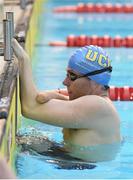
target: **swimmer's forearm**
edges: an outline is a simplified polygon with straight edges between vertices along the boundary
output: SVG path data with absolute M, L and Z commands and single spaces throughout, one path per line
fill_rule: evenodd
M 25 105 L 26 105 L 26 103 L 32 104 L 32 106 L 35 102 L 35 98 L 37 95 L 37 90 L 33 81 L 32 71 L 29 57 L 28 55 L 24 50 L 18 43 L 15 39 L 13 39 L 12 44 L 15 55 L 19 61 L 20 66 L 19 70 L 20 74 L 20 86 L 21 96 L 21 100 L 22 106 Z
M 69 97 L 61 93 L 59 89 L 58 90 L 54 90 L 42 92 L 39 92 L 36 97 L 36 101 L 40 104 L 41 104 L 45 103 L 52 99 L 68 100 L 69 100 Z
M 33 106 L 33 104 L 37 94 L 37 90 L 33 81 L 32 71 L 31 66 L 29 61 L 26 60 L 28 59 L 24 59 L 23 63 L 20 69 L 20 77 L 21 93 L 22 103 L 29 103 L 30 106 L 30 102 Z

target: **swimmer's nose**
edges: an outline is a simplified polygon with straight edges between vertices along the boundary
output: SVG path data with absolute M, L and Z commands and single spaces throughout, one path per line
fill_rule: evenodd
M 66 75 L 66 77 L 63 82 L 63 85 L 68 86 L 70 85 L 70 80 Z

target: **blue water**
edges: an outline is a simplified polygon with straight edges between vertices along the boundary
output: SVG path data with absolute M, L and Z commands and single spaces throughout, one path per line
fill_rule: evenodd
M 133 14 L 129 14 L 125 16 L 125 14 L 119 14 L 118 13 L 117 18 L 115 14 L 106 14 L 101 14 L 97 16 L 97 14 L 87 15 L 89 14 L 79 14 L 71 13 L 70 15 L 64 14 L 58 14 L 54 15 L 49 13 L 43 16 L 46 18 L 54 19 L 49 22 L 45 22 L 45 23 L 40 26 L 42 26 L 40 31 L 43 32 L 44 35 L 42 38 L 42 42 L 47 42 L 48 40 L 52 41 L 53 40 L 65 40 L 68 35 L 71 34 L 79 35 L 81 34 L 85 34 L 89 36 L 94 35 L 102 36 L 106 34 L 113 37 L 116 35 L 120 35 L 120 36 L 124 37 L 128 34 L 129 35 L 133 35 L 133 24 L 129 22 L 131 22 L 133 18 Z M 51 34 L 50 38 L 49 36 L 45 37 L 45 32 L 46 31 L 49 35 Z M 115 25 L 110 23 L 115 19 Z M 43 31 L 44 27 L 45 25 L 46 30 L 44 31 Z M 60 31 L 60 34 L 57 33 Z M 52 33 L 54 30 L 54 34 Z M 61 21 L 60 22 L 60 23 L 57 22 Z M 75 31 L 72 30 L 76 29 L 75 30 Z M 57 36 L 54 35 L 57 34 Z
M 108 34 L 111 36 L 118 34 L 125 36 L 132 34 L 132 21 L 133 15 L 119 14 L 115 15 L 111 14 L 106 15 L 102 14 L 77 15 L 73 14 L 65 15 L 54 15 L 51 13 L 54 6 L 68 4 L 77 4 L 78 0 L 73 1 L 67 0 L 62 1 L 56 0 L 52 0 L 45 4 L 44 5 L 44 9 L 38 25 L 39 31 L 38 39 L 36 43 L 42 46 L 35 46 L 35 52 L 33 60 L 33 72 L 35 83 L 40 90 L 63 88 L 62 82 L 66 74 L 65 70 L 67 65 L 68 60 L 75 48 L 57 47 L 51 47 L 47 46 L 47 43 L 54 40 L 65 40 L 66 36 L 70 34 L 85 34 L 90 35 L 94 34 L 101 35 Z M 124 179 L 133 178 L 133 154 L 132 150 L 133 136 L 133 102 L 124 102 L 116 101 L 114 103 L 119 113 L 121 120 L 121 132 L 124 140 L 121 147 L 121 151 L 113 161 L 97 163 L 95 162 L 96 168 L 92 169 L 76 170 L 72 170 L 58 169 L 58 166 L 53 158 L 34 154 L 34 155 L 28 151 L 19 153 L 16 166 L 19 178 L 26 178 L 63 179 Z M 132 76 L 133 68 L 133 52 L 132 48 L 127 49 L 125 48 L 105 48 L 110 55 L 112 61 L 113 69 L 112 77 L 110 85 L 119 86 L 125 86 L 123 85 L 133 86 L 133 80 Z M 29 120 L 23 117 L 22 126 L 20 130 L 22 134 L 47 136 L 49 139 L 60 143 L 62 140 L 61 128 L 60 128 Z M 124 1 L 125 4 L 127 2 L 133 3 L 133 1 Z M 89 2 L 88 0 L 82 2 Z M 122 3 L 123 1 L 116 1 Z M 92 2 L 98 2 L 97 0 Z M 108 2 L 104 0 L 103 2 Z

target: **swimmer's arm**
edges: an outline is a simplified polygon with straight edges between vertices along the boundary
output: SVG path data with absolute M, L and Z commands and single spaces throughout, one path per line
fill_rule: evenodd
M 46 103 L 42 104 L 37 104 L 33 103 L 32 106 L 28 107 L 28 106 L 23 109 L 23 115 L 31 119 L 33 119 L 52 125 L 66 128 L 79 129 L 86 129 L 90 128 L 91 129 L 96 128 L 96 126 L 99 126 L 99 123 L 102 124 L 101 121 L 104 118 L 100 118 L 102 113 L 103 106 L 101 101 L 94 97 L 89 97 L 85 96 L 71 101 L 66 101 L 54 99 L 51 100 Z M 105 108 L 104 112 L 109 112 L 105 110 L 107 109 L 105 104 Z
M 42 104 L 47 102 L 52 99 L 68 100 L 69 100 L 69 98 L 67 94 L 67 90 L 61 89 L 57 89 L 59 90 L 52 90 L 41 92 L 38 93 L 36 97 L 36 101 L 40 104 Z
M 31 66 L 31 62 L 29 57 L 25 50 L 23 49 L 15 39 L 12 39 L 12 45 L 14 53 L 17 58 L 19 62 L 19 67 L 20 83 L 20 94 L 22 109 L 25 105 L 27 102 L 29 107 L 33 101 L 35 101 L 35 99 L 38 93 L 38 91 L 33 81 L 32 71 Z
M 19 61 L 20 83 L 20 90 L 21 100 L 22 108 L 27 103 L 33 103 L 34 99 L 36 99 L 37 103 L 39 103 L 41 104 L 46 102 L 50 100 L 51 99 L 56 99 L 67 100 L 69 99 L 68 96 L 64 95 L 65 94 L 61 92 L 65 92 L 64 90 L 60 90 L 40 92 L 37 89 L 33 81 L 32 71 L 31 67 L 31 63 L 30 59 L 28 55 L 25 51 L 14 38 L 12 41 L 12 43 L 13 49 L 16 56 Z

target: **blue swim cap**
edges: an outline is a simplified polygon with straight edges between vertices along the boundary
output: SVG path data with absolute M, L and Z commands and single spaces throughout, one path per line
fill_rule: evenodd
M 68 65 L 68 68 L 70 68 L 74 71 L 79 73 L 82 75 L 86 74 L 90 72 L 98 70 L 109 67 L 111 64 L 111 62 L 108 56 L 104 50 L 100 47 L 91 45 L 89 46 L 87 46 L 77 49 L 74 53 L 70 58 Z M 104 85 L 108 85 L 111 75 L 112 74 L 108 71 L 106 71 L 95 75 L 89 76 L 87 77 L 89 78 L 92 80 L 93 80 L 99 84 Z

